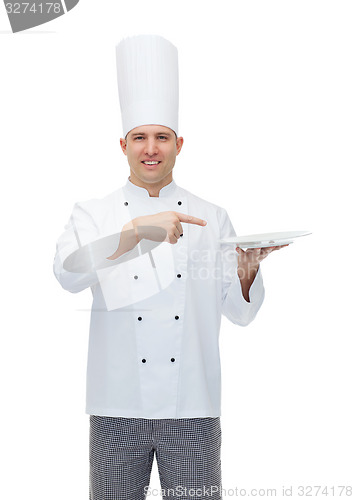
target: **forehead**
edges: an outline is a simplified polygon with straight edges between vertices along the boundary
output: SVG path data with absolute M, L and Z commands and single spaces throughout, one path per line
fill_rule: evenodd
M 151 124 L 153 125 L 144 125 L 137 127 L 136 127 L 130 131 L 127 135 L 128 138 L 128 136 L 139 135 L 154 135 L 164 133 L 164 134 L 168 134 L 170 135 L 175 133 L 170 128 L 160 125 L 155 125 Z

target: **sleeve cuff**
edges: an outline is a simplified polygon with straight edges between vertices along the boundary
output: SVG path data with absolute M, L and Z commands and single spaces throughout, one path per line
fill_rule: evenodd
M 249 292 L 250 303 L 256 303 L 262 300 L 263 300 L 264 293 L 264 289 L 263 280 L 260 268 L 259 266 L 257 273 L 251 286 Z

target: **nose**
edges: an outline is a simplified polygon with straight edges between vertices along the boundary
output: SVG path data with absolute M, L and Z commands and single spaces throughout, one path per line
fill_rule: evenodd
M 149 156 L 153 156 L 157 154 L 158 152 L 158 151 L 157 143 L 154 137 L 151 137 L 147 139 L 145 145 L 145 153 Z

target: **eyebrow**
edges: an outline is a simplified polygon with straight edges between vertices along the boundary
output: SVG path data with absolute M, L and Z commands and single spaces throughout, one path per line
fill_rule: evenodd
M 167 132 L 162 132 L 162 131 L 155 134 L 156 135 L 162 135 L 171 136 L 171 133 Z M 146 133 L 142 132 L 143 133 L 133 133 L 132 135 L 133 137 L 138 136 L 146 136 Z

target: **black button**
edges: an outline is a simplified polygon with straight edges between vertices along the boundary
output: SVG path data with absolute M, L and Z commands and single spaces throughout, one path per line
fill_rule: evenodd
M 124 205 L 127 206 L 128 206 L 128 202 L 124 202 Z
M 178 205 L 181 205 L 183 203 L 180 201 L 178 201 Z
M 177 274 L 177 278 L 181 278 L 181 274 Z
M 171 358 L 171 362 L 174 362 L 175 360 L 175 358 Z
M 142 319 L 141 315 L 140 317 L 139 315 L 138 320 L 141 321 Z
M 138 276 L 136 275 L 135 274 L 134 279 L 138 279 Z
M 179 316 L 176 315 L 175 318 L 177 321 L 179 318 Z
M 146 359 L 142 359 L 142 362 L 145 363 L 146 361 Z

